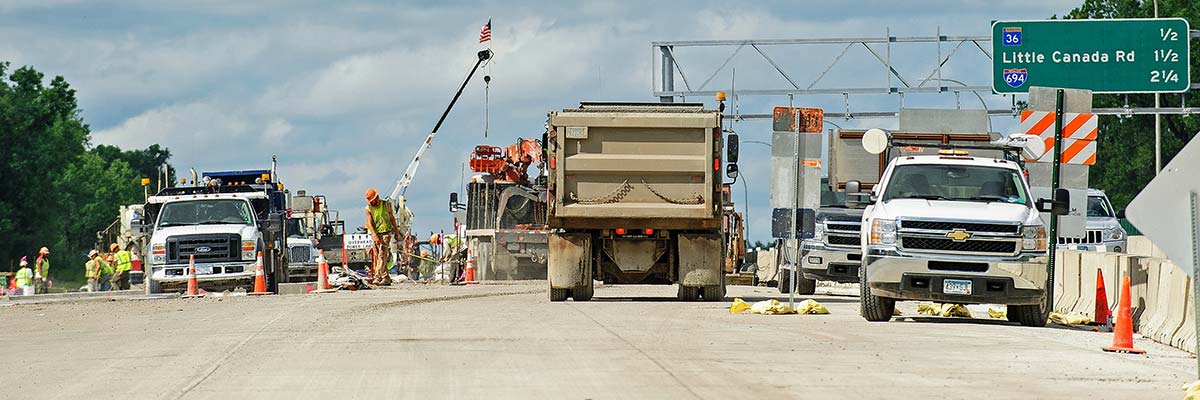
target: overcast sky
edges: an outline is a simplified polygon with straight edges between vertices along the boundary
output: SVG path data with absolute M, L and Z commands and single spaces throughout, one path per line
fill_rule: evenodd
M 173 151 L 173 164 L 181 170 L 264 168 L 277 153 L 280 176 L 289 188 L 325 194 L 353 227 L 362 224 L 362 194 L 370 186 L 388 194 L 474 61 L 480 25 L 492 17 L 495 60 L 484 72 L 492 77 L 487 113 L 482 79 L 472 82 L 442 128 L 408 193 L 419 234 L 451 227 L 446 194 L 459 188 L 463 162 L 475 144 L 503 145 L 542 133 L 547 111 L 574 106 L 585 100 L 652 101 L 651 40 L 859 37 L 918 36 L 947 35 L 988 35 L 992 20 L 1041 19 L 1066 13 L 1082 0 L 789 2 L 698 1 L 683 5 L 665 1 L 591 2 L 507 0 L 503 1 L 335 2 L 266 0 L 154 1 L 4 0 L 0 7 L 0 59 L 64 77 L 77 89 L 85 120 L 91 125 L 93 143 L 140 149 L 157 142 Z M 743 148 L 743 172 L 749 187 L 751 240 L 769 238 L 769 148 L 748 143 Z M 763 50 L 803 87 L 814 81 L 845 46 L 767 46 Z M 748 47 L 704 88 L 726 90 L 732 85 L 742 89 L 782 88 L 788 83 Z M 814 87 L 885 87 L 886 73 L 865 48 L 852 47 Z M 680 48 L 678 62 L 695 90 L 735 48 Z M 933 70 L 938 49 L 932 45 L 893 46 L 891 58 L 906 79 L 917 83 Z M 988 59 L 968 43 L 943 69 L 943 76 L 976 85 L 989 85 Z M 907 96 L 905 106 L 981 108 L 980 100 L 971 94 Z M 898 95 L 862 95 L 849 97 L 850 111 L 892 111 L 901 104 Z M 767 113 L 787 97 L 738 97 L 738 108 L 743 114 Z M 796 97 L 796 105 L 843 112 L 847 104 L 841 96 Z M 744 140 L 770 141 L 769 124 L 745 121 L 734 125 Z M 842 127 L 895 127 L 896 120 L 831 120 Z M 1006 108 L 1012 98 L 984 96 L 990 108 Z M 1006 131 L 1014 121 L 993 117 L 993 130 Z M 485 114 L 491 122 L 487 139 L 483 135 Z M 943 43 L 943 56 L 953 48 Z

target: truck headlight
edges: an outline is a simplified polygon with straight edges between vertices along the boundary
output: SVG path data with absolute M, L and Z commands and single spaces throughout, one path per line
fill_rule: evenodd
M 1124 239 L 1126 233 L 1122 228 L 1118 226 L 1114 226 L 1105 230 L 1105 239 L 1115 241 Z
M 242 255 L 242 260 L 247 261 L 256 259 L 256 242 L 252 240 L 244 240 L 241 245 Z
M 1028 226 L 1022 227 L 1022 250 L 1035 251 L 1046 251 L 1048 248 L 1047 235 L 1045 227 L 1039 224 L 1040 225 Z
M 166 253 L 165 248 L 165 244 L 159 243 L 161 244 L 153 244 L 151 250 L 150 264 L 158 265 L 165 264 L 165 257 Z
M 869 244 L 893 245 L 896 241 L 896 220 L 891 220 L 876 219 L 872 220 Z
M 815 224 L 813 240 L 818 241 L 822 241 L 826 233 L 826 228 L 824 222 L 819 222 Z

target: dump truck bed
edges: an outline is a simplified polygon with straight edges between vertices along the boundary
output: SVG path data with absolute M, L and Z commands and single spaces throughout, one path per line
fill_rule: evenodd
M 580 108 L 550 113 L 551 132 L 550 145 L 558 148 L 549 164 L 553 206 L 550 211 L 550 227 L 605 228 L 619 224 L 666 229 L 694 229 L 719 227 L 720 219 L 717 204 L 719 198 L 721 137 L 719 112 L 705 109 L 699 104 L 584 103 Z

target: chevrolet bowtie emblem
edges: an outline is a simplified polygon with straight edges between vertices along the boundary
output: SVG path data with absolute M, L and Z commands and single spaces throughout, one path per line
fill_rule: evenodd
M 951 239 L 956 242 L 964 242 L 968 238 L 972 237 L 972 234 L 965 231 L 961 229 L 958 229 L 951 231 L 944 236 Z

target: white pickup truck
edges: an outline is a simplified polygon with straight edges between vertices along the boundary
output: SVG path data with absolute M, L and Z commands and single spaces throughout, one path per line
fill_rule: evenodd
M 256 191 L 246 193 L 198 194 L 151 196 L 148 203 L 156 209 L 152 236 L 149 244 L 146 293 L 181 290 L 186 287 L 188 277 L 187 270 L 191 257 L 195 257 L 198 280 L 210 289 L 232 288 L 238 286 L 249 287 L 253 283 L 257 253 L 263 246 L 256 215 L 251 200 L 256 197 L 266 199 L 265 193 Z
M 869 321 L 887 321 L 892 318 L 897 300 L 919 300 L 966 304 L 979 303 L 1008 305 L 1008 319 L 1026 326 L 1045 326 L 1048 313 L 1046 297 L 1047 271 L 1047 233 L 1039 217 L 1040 202 L 1032 199 L 1023 169 L 1018 163 L 1007 159 L 972 156 L 964 150 L 944 150 L 938 155 L 908 156 L 894 159 L 887 167 L 880 183 L 872 189 L 862 220 L 861 248 L 863 255 L 860 274 L 862 316 Z M 1065 205 L 1062 193 L 1053 203 Z

